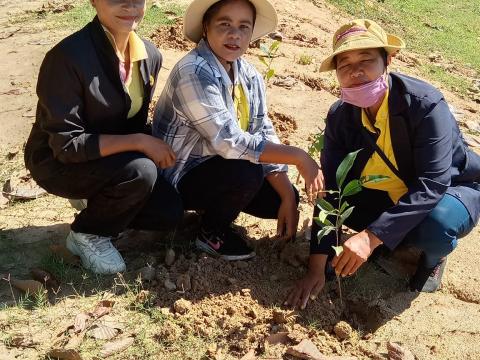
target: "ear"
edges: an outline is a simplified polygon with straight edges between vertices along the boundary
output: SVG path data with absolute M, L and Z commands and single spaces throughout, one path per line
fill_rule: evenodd
M 90 4 L 95 8 L 95 7 L 96 3 L 95 5 L 96 1 L 94 0 L 90 0 Z
M 387 66 L 389 66 L 391 64 L 392 60 L 392 59 L 395 55 L 396 53 L 392 54 L 387 55 Z

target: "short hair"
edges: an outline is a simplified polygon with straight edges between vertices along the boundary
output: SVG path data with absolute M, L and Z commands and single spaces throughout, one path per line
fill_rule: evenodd
M 220 10 L 224 5 L 231 3 L 238 0 L 220 0 L 209 7 L 205 13 L 202 20 L 203 27 L 205 27 Z M 243 1 L 249 5 L 252 11 L 253 15 L 253 24 L 255 24 L 256 18 L 256 9 L 254 5 L 248 0 L 241 0 Z

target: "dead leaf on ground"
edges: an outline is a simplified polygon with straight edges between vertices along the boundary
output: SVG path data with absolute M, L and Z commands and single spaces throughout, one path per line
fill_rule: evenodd
M 8 343 L 8 347 L 25 348 L 30 348 L 34 347 L 39 344 L 38 343 L 33 341 L 33 339 L 29 336 L 27 337 L 26 335 L 22 334 L 15 334 Z
M 388 342 L 387 345 L 388 355 L 388 359 L 391 360 L 415 360 L 415 357 L 411 351 L 397 343 L 393 342 Z
M 91 319 L 92 315 L 88 313 L 79 313 L 75 318 L 75 320 L 73 326 L 74 332 L 78 334 L 79 333 L 85 330 L 87 326 L 87 322 Z
M 80 266 L 80 259 L 79 257 L 72 254 L 65 246 L 57 244 L 54 244 L 49 247 L 53 254 L 64 261 L 64 263 L 65 263 L 76 266 Z
M 114 328 L 101 324 L 97 325 L 96 325 L 93 329 L 88 332 L 88 335 L 98 340 L 110 340 L 117 336 L 118 335 L 120 331 Z
M 92 316 L 96 319 L 97 319 L 105 315 L 110 313 L 115 303 L 115 301 L 107 300 L 101 300 L 97 305 L 95 309 L 92 314 Z
M 134 342 L 134 337 L 125 337 L 127 338 L 122 338 L 105 344 L 100 352 L 100 356 L 102 357 L 106 357 L 122 352 L 132 345 Z
M 31 294 L 37 294 L 37 293 L 45 291 L 45 289 L 43 285 L 39 282 L 34 280 L 20 280 L 12 278 L 10 278 L 10 282 L 12 286 L 26 293 Z
M 250 349 L 240 360 L 253 360 L 257 359 L 256 354 L 255 356 L 255 351 L 254 349 Z
M 82 359 L 80 355 L 77 350 L 71 349 L 54 349 L 49 351 L 46 355 L 46 357 L 51 359 L 70 360 L 82 360 Z
M 309 360 L 325 360 L 326 357 L 323 355 L 311 341 L 307 339 L 303 339 L 298 345 L 291 347 L 287 348 L 286 354 L 293 356 L 300 359 Z
M 47 288 L 58 289 L 59 285 L 59 284 L 56 278 L 50 273 L 42 269 L 38 268 L 31 268 L 30 272 L 34 280 L 36 280 L 46 285 Z

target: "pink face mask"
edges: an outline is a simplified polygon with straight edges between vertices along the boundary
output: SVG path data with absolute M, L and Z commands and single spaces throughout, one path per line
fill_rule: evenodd
M 388 86 L 383 75 L 375 80 L 362 85 L 361 86 L 348 88 L 342 87 L 341 90 L 341 100 L 347 103 L 363 108 L 367 108 L 374 105 L 384 96 L 388 88 Z

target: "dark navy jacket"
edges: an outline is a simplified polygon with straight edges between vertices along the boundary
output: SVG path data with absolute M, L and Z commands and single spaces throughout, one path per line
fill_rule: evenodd
M 408 188 L 408 192 L 401 197 L 398 203 L 389 208 L 366 228 L 381 239 L 388 248 L 393 249 L 403 240 L 407 233 L 420 223 L 438 203 L 446 193 L 456 196 L 466 207 L 473 221 L 477 224 L 480 210 L 480 157 L 469 149 L 442 94 L 432 86 L 420 80 L 396 73 L 391 73 L 389 77 L 390 88 L 389 101 L 390 126 L 392 145 L 399 171 Z M 359 178 L 362 170 L 374 151 L 361 132 L 362 125 L 360 108 L 338 100 L 329 110 L 325 132 L 325 143 L 321 159 L 327 189 L 336 189 L 335 173 L 337 168 L 345 156 L 350 152 L 361 149 L 345 183 L 349 180 Z M 312 239 L 311 253 L 327 253 L 325 244 L 319 245 L 317 239 Z
M 47 53 L 40 69 L 37 86 L 38 103 L 35 122 L 25 148 L 25 164 L 36 181 L 46 179 L 62 171 L 64 164 L 84 162 L 100 158 L 99 143 L 99 134 L 115 134 L 119 135 L 146 132 L 151 131 L 147 125 L 148 109 L 162 61 L 159 50 L 151 43 L 143 39 L 149 58 L 140 61 L 140 70 L 144 87 L 144 100 L 140 110 L 133 118 L 127 118 L 131 103 L 130 98 L 126 92 L 119 75 L 119 60 L 97 17 L 93 21 L 77 32 L 64 39 Z

